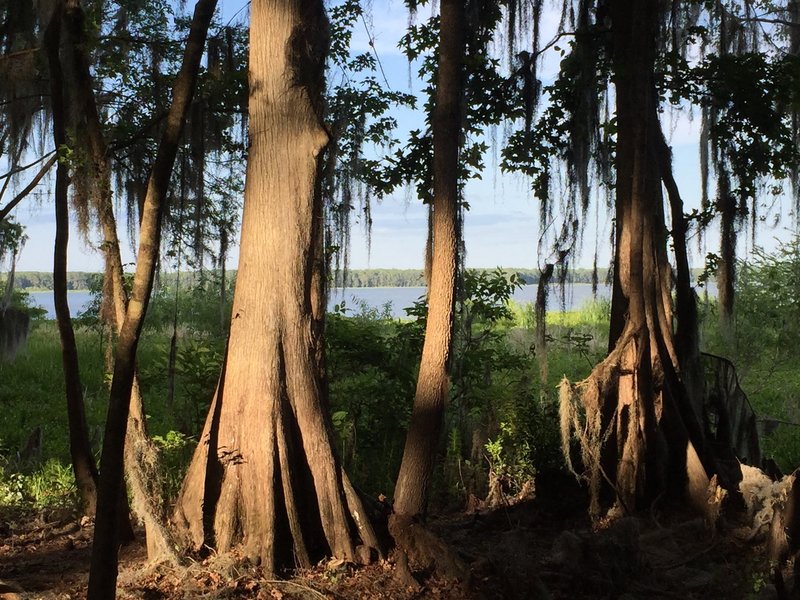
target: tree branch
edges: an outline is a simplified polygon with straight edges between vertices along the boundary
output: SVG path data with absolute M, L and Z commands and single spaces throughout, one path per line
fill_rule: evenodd
M 57 154 L 52 152 L 49 159 L 27 186 L 18 194 L 4 207 L 0 211 L 0 221 L 1 221 L 34 189 L 57 160 Z
M 167 117 L 168 111 L 165 110 L 155 116 L 144 126 L 125 140 L 114 141 L 108 144 L 107 153 L 123 150 L 133 145 L 147 134 L 152 129 L 163 121 Z
M 36 47 L 14 52 L 0 55 L 0 61 L 5 60 L 12 60 L 28 54 L 35 53 L 40 51 L 40 47 Z
M 9 178 L 19 173 L 35 166 L 55 154 L 56 150 L 53 150 L 33 162 L 23 166 L 17 167 L 6 173 L 7 174 L 0 175 L 0 180 Z

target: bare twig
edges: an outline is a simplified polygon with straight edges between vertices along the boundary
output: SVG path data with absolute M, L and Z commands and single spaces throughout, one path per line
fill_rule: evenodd
M 2 175 L 0 175 L 0 180 L 9 178 L 21 172 L 33 167 L 49 158 L 50 157 L 55 154 L 55 150 L 54 150 L 46 154 L 29 164 L 17 167 Z
M 36 175 L 22 191 L 18 194 L 4 207 L 0 211 L 0 220 L 4 219 L 38 184 L 57 160 L 57 156 L 54 151 L 51 155 L 49 159 Z
M 11 60 L 33 53 L 39 52 L 40 48 L 39 47 L 31 48 L 10 53 L 0 55 L 0 61 L 5 60 Z

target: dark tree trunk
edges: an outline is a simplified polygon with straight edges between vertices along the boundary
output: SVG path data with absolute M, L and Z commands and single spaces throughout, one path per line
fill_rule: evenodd
M 102 456 L 102 469 L 98 497 L 98 507 L 88 592 L 88 600 L 103 600 L 115 597 L 117 573 L 118 532 L 116 527 L 118 506 L 116 500 L 122 492 L 123 484 L 125 441 L 131 395 L 135 378 L 137 347 L 152 288 L 160 244 L 161 227 L 166 195 L 186 114 L 194 92 L 208 29 L 216 6 L 216 0 L 199 0 L 196 6 L 180 71 L 173 86 L 173 97 L 166 119 L 166 125 L 149 179 L 144 201 L 140 232 L 140 241 L 132 292 L 117 344 Z
M 699 325 L 696 295 L 691 283 L 691 273 L 688 259 L 687 246 L 688 223 L 683 211 L 684 206 L 677 183 L 673 177 L 672 166 L 672 153 L 661 130 L 660 123 L 657 119 L 653 125 L 659 132 L 654 141 L 654 146 L 662 181 L 667 192 L 671 214 L 673 245 L 676 265 L 675 274 L 676 314 L 675 342 L 678 361 L 682 369 L 682 378 L 690 400 L 698 419 L 702 418 L 703 410 L 704 378 L 699 341 Z
M 96 510 L 98 474 L 90 443 L 81 383 L 77 348 L 67 298 L 67 252 L 69 236 L 69 208 L 68 197 L 69 175 L 67 162 L 59 161 L 57 166 L 55 188 L 56 225 L 53 278 L 55 311 L 61 343 L 69 428 L 69 437 L 71 460 L 77 487 L 82 503 L 85 516 L 94 516 Z M 59 149 L 66 144 L 65 111 L 62 69 L 60 61 L 61 25 L 63 6 L 59 3 L 55 8 L 47 29 L 45 43 L 47 52 L 51 89 L 51 106 L 55 147 Z
M 548 368 L 548 361 L 546 319 L 548 292 L 548 288 L 553 276 L 555 265 L 552 263 L 547 263 L 544 268 L 540 270 L 535 307 L 535 332 L 536 354 L 539 365 L 540 379 L 543 385 L 546 385 L 549 377 Z
M 718 166 L 721 171 L 718 176 L 717 209 L 721 216 L 720 237 L 720 253 L 717 271 L 717 286 L 720 311 L 720 318 L 723 331 L 732 339 L 732 335 L 735 288 L 736 234 L 737 204 L 730 188 L 730 177 L 723 165 Z
M 366 546 L 378 546 L 359 499 L 352 494 L 333 449 L 332 430 L 320 374 L 322 287 L 316 262 L 321 255 L 321 206 L 316 184 L 319 156 L 329 139 L 320 121 L 327 24 L 321 0 L 255 0 L 251 6 L 249 131 L 250 139 L 239 261 L 228 344 L 221 378 L 177 505 L 176 521 L 183 525 L 195 548 L 207 544 L 223 554 L 237 547 L 270 574 L 298 566 L 308 566 L 327 554 L 353 561 L 358 537 Z
M 226 264 L 228 249 L 228 234 L 226 229 L 223 225 L 223 229 L 220 234 L 220 255 L 219 259 L 220 273 L 220 331 L 224 331 L 227 325 L 227 322 L 230 316 L 227 307 L 227 279 Z

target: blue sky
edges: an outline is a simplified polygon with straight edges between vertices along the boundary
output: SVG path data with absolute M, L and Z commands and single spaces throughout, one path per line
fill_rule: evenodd
M 499 266 L 533 268 L 538 267 L 537 242 L 539 234 L 538 201 L 531 195 L 529 183 L 521 176 L 503 174 L 491 166 L 495 162 L 491 156 L 486 161 L 489 167 L 482 180 L 470 182 L 466 189 L 466 199 L 471 207 L 465 220 L 466 262 L 470 267 L 490 267 Z M 406 190 L 372 205 L 373 226 L 370 252 L 362 225 L 354 223 L 352 234 L 351 268 L 422 268 L 426 230 L 426 209 Z M 379 0 L 374 3 L 371 24 L 376 49 L 392 87 L 404 91 L 418 91 L 419 83 L 413 81 L 407 62 L 396 46 L 408 22 L 408 15 L 403 3 L 397 0 Z M 16 212 L 17 219 L 26 225 L 29 239 L 18 265 L 19 270 L 51 271 L 54 228 L 52 205 L 46 200 L 52 180 L 39 187 L 37 199 L 27 198 Z M 698 144 L 699 118 L 695 123 L 685 114 L 674 116 L 666 114 L 664 123 L 674 149 L 676 177 L 689 210 L 699 204 Z M 600 264 L 608 264 L 611 255 L 607 243 L 610 216 L 600 214 L 597 225 L 593 214 L 586 230 L 583 252 L 576 261 L 577 266 L 590 266 L 596 238 L 600 239 Z M 99 240 L 90 240 L 88 244 L 72 231 L 68 269 L 97 271 L 102 269 L 101 256 L 95 248 Z M 559 57 L 552 51 L 541 64 L 540 77 L 547 82 L 556 73 Z M 543 43 L 551 38 L 557 26 L 558 14 L 552 9 L 546 13 L 542 37 Z M 239 11 L 243 5 L 242 0 L 221 0 L 221 9 L 226 17 Z M 420 127 L 421 116 L 400 113 L 401 128 Z M 779 229 L 762 233 L 760 242 L 770 246 L 773 237 L 788 237 L 786 230 Z M 368 50 L 368 37 L 360 27 L 355 36 L 356 51 Z M 705 252 L 694 245 L 691 249 L 695 266 L 700 266 Z M 133 254 L 125 243 L 123 261 L 133 263 Z M 716 241 L 712 237 L 708 242 L 708 251 L 715 251 Z M 229 266 L 235 267 L 236 255 L 234 250 Z M 420 18 L 426 17 L 429 9 L 421 9 Z

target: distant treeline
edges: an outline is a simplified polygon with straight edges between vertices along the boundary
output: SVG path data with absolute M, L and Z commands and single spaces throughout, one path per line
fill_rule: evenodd
M 36 290 L 53 290 L 53 273 L 44 272 L 16 271 L 14 281 L 15 287 L 19 289 Z M 101 276 L 99 273 L 85 272 L 67 272 L 67 290 L 86 290 L 90 288 L 90 283 L 93 278 Z M 8 273 L 0 274 L 0 280 L 6 281 Z
M 355 288 L 364 287 L 417 287 L 425 285 L 424 274 L 422 270 L 406 269 L 353 269 L 346 272 L 345 287 Z M 539 269 L 502 269 L 506 275 L 517 274 L 523 284 L 534 284 L 539 282 Z M 575 269 L 570 272 L 569 281 L 575 283 L 592 283 L 592 269 Z M 605 281 L 607 270 L 603 270 L 598 273 L 600 283 Z M 341 278 L 336 278 L 337 285 L 341 283 Z M 493 271 L 496 269 L 477 269 L 485 271 Z
M 400 269 L 356 269 L 346 271 L 346 287 L 352 288 L 367 287 L 417 287 L 425 285 L 424 274 L 422 270 Z M 538 283 L 540 275 L 539 269 L 511 269 L 501 269 L 508 276 L 516 274 L 521 282 L 526 285 Z M 592 284 L 593 269 L 583 268 L 569 270 L 567 277 L 567 282 L 577 284 Z M 605 285 L 608 279 L 609 269 L 598 269 L 597 276 L 599 286 Z M 703 269 L 692 269 L 692 276 L 694 281 L 702 273 Z M 335 279 L 337 287 L 341 287 L 341 277 Z M 475 269 L 481 271 L 493 272 L 497 269 Z M 554 281 L 558 279 L 556 274 Z
M 417 269 L 353 269 L 346 272 L 345 287 L 351 288 L 374 287 L 420 287 L 425 285 L 424 272 Z M 18 271 L 15 276 L 15 284 L 18 289 L 39 290 L 53 290 L 53 273 L 43 272 L 22 272 Z M 90 290 L 92 278 L 101 277 L 101 273 L 81 272 L 67 272 L 67 286 L 69 290 Z M 502 269 L 508 276 L 516 272 L 523 284 L 534 284 L 538 282 L 539 272 L 535 269 Z M 571 272 L 569 280 L 575 283 L 591 283 L 591 269 L 576 269 Z M 182 272 L 180 276 L 181 280 L 181 287 L 191 287 L 202 279 L 194 272 Z M 161 274 L 159 278 L 160 287 L 167 288 L 174 286 L 178 274 L 171 272 Z M 212 281 L 219 275 L 212 271 L 206 271 L 204 281 Z M 341 273 L 334 279 L 336 287 L 341 287 Z M 605 281 L 606 274 L 604 270 L 598 275 L 601 283 Z M 228 273 L 229 282 L 233 280 L 236 274 L 235 270 Z M 8 274 L 0 274 L 0 280 L 4 280 Z M 495 269 L 484 269 L 489 272 Z
M 407 269 L 354 269 L 347 271 L 345 287 L 351 288 L 372 287 L 419 287 L 425 285 L 423 270 Z M 42 289 L 51 290 L 53 286 L 53 278 L 51 273 L 41 272 L 17 272 L 15 278 L 16 287 L 23 289 Z M 100 273 L 80 272 L 67 272 L 67 286 L 69 290 L 89 290 L 92 278 L 100 276 Z M 539 279 L 539 269 L 502 269 L 508 275 L 517 274 L 523 284 L 537 284 Z M 592 283 L 592 269 L 573 269 L 569 274 L 568 281 L 572 283 Z M 181 273 L 181 286 L 189 286 L 200 279 L 197 273 Z M 173 286 L 177 273 L 165 273 L 160 276 L 161 287 Z M 598 271 L 598 279 L 601 286 L 606 282 L 607 270 L 603 269 Z M 216 274 L 212 271 L 206 272 L 207 281 L 213 279 Z M 335 279 L 335 286 L 341 287 L 341 275 Z M 235 278 L 235 271 L 230 271 L 229 282 Z M 695 277 L 701 270 L 692 270 Z M 0 280 L 4 280 L 7 274 L 1 274 Z M 495 269 L 484 269 L 489 272 Z

